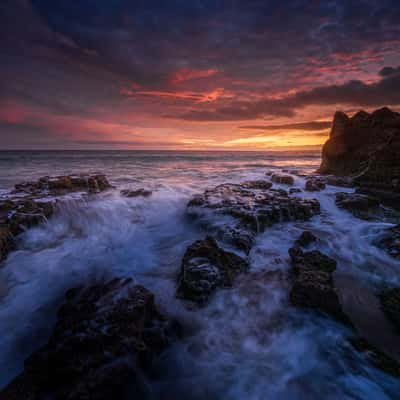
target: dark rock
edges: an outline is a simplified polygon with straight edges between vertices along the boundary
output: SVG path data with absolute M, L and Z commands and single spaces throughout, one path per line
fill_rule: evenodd
M 389 192 L 396 193 L 400 199 L 400 114 L 392 111 L 387 108 L 382 108 L 371 113 L 359 112 L 351 118 L 342 113 L 336 113 L 334 118 L 329 140 L 324 144 L 322 152 L 322 161 L 319 171 L 324 174 L 329 174 L 353 177 L 357 185 L 368 188 L 369 192 L 378 196 L 382 193 Z M 392 206 L 400 207 L 400 202 L 393 202 Z M 379 198 L 384 201 L 387 195 Z
M 8 254 L 14 247 L 14 239 L 9 226 L 7 225 L 0 225 L 0 262 L 6 258 Z
M 15 185 L 15 190 L 7 194 L 7 198 L 0 200 L 0 226 L 4 226 L 0 240 L 0 261 L 5 258 L 7 254 L 13 247 L 13 243 L 4 232 L 6 231 L 10 232 L 11 236 L 15 236 L 23 232 L 32 227 L 44 222 L 54 213 L 57 202 L 62 201 L 48 196 L 61 196 L 73 192 L 80 191 L 88 193 L 96 193 L 110 188 L 111 186 L 104 175 L 72 175 L 70 176 L 42 177 L 34 182 L 26 182 Z
M 336 261 L 318 251 L 303 252 L 298 246 L 289 249 L 292 265 L 292 287 L 290 293 L 290 300 L 293 305 L 301 307 L 311 308 L 327 314 L 343 322 L 349 322 L 342 310 L 338 295 L 333 283 L 332 274 L 336 268 Z
M 289 194 L 301 193 L 303 191 L 299 188 L 290 188 L 289 190 Z
M 34 226 L 44 222 L 52 215 L 55 209 L 55 202 L 42 202 L 30 200 L 26 200 L 24 201 L 15 203 L 15 207 L 8 220 L 11 232 L 16 235 Z
M 369 219 L 375 217 L 379 211 L 380 205 L 379 200 L 373 197 L 365 195 L 354 193 L 350 193 L 338 192 L 336 194 L 336 198 L 335 202 L 337 206 L 346 210 L 350 212 L 355 216 L 359 218 L 365 219 Z
M 278 183 L 281 184 L 293 185 L 294 181 L 294 179 L 292 176 L 288 175 L 287 175 L 276 174 L 272 175 L 272 182 Z
M 326 180 L 326 184 L 333 186 L 344 187 L 351 188 L 349 187 L 354 187 L 354 182 L 352 178 L 348 177 L 330 176 L 328 176 L 324 179 Z
M 15 185 L 14 193 L 26 193 L 37 196 L 56 195 L 62 195 L 71 192 L 83 191 L 91 193 L 95 193 L 103 191 L 111 187 L 107 179 L 104 175 L 83 175 L 59 176 L 50 177 L 48 176 L 39 178 L 39 180 L 35 182 L 26 182 Z
M 396 377 L 400 377 L 400 364 L 395 360 L 388 356 L 372 345 L 365 339 L 361 337 L 352 337 L 348 340 L 356 350 L 365 355 L 368 361 L 369 361 L 376 367 L 387 373 Z
M 324 179 L 317 177 L 312 177 L 306 181 L 305 188 L 306 191 L 320 191 L 324 189 L 325 189 L 326 186 L 325 179 Z
M 317 239 L 313 233 L 309 231 L 303 231 L 299 238 L 295 241 L 295 244 L 302 247 L 306 247 L 317 240 Z
M 387 290 L 380 294 L 380 299 L 383 311 L 388 318 L 394 325 L 400 334 L 400 287 L 397 288 L 394 288 Z
M 390 255 L 395 258 L 400 260 L 400 225 L 396 225 L 396 226 L 386 229 L 384 235 L 373 244 L 384 249 Z
M 215 240 L 211 237 L 208 237 L 204 240 L 198 240 L 188 247 L 183 258 L 178 281 L 177 295 L 184 299 L 193 301 L 199 304 L 204 304 L 217 287 L 227 287 L 232 286 L 233 282 L 237 275 L 248 269 L 248 263 L 242 258 L 233 253 L 225 251 L 219 247 Z
M 141 189 L 134 190 L 126 189 L 120 191 L 121 195 L 127 197 L 148 197 L 152 195 L 152 191 L 141 188 Z
M 258 191 L 251 190 L 239 184 L 224 184 L 208 190 L 201 195 L 194 197 L 188 204 L 187 212 L 189 216 L 197 219 L 220 240 L 225 241 L 248 253 L 256 235 L 275 223 L 298 220 L 307 220 L 320 211 L 319 202 L 314 199 L 302 199 L 295 197 L 289 197 L 286 191 L 282 192 L 273 189 Z
M 242 183 L 241 184 L 242 187 L 248 189 L 268 190 L 269 189 L 272 187 L 272 183 L 270 181 L 260 180 L 254 180 L 250 181 L 246 181 Z
M 155 306 L 153 294 L 143 287 L 133 284 L 130 279 L 115 279 L 110 281 L 85 288 L 69 290 L 66 294 L 66 301 L 59 311 L 58 320 L 48 343 L 29 357 L 25 362 L 24 372 L 13 380 L 0 394 L 0 398 L 6 400 L 28 399 L 32 400 L 53 399 L 66 399 L 71 400 L 92 399 L 101 400 L 135 398 L 146 398 L 146 374 L 150 370 L 154 357 L 169 345 L 179 334 L 180 329 L 178 324 L 162 315 Z

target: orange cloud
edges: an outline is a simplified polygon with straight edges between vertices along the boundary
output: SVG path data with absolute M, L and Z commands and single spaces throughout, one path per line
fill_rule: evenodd
M 135 91 L 130 89 L 123 88 L 119 91 L 121 95 L 129 97 L 142 96 L 151 96 L 165 98 L 170 98 L 186 100 L 191 100 L 199 103 L 216 101 L 219 97 L 223 96 L 226 97 L 230 95 L 226 94 L 225 96 L 225 92 L 223 88 L 218 88 L 212 91 L 208 92 L 201 92 L 179 91 L 172 91 L 150 90 L 139 90 Z
M 197 69 L 193 69 L 183 68 L 171 74 L 169 81 L 173 84 L 178 84 L 182 82 L 191 80 L 195 79 L 206 78 L 210 77 L 218 73 L 218 70 L 214 68 L 204 69 L 206 70 Z

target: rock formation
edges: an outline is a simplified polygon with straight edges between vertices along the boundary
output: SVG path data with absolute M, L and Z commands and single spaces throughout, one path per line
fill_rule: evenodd
M 198 240 L 188 247 L 182 261 L 181 270 L 179 276 L 177 292 L 178 296 L 184 299 L 193 301 L 199 304 L 206 302 L 214 290 L 219 286 L 227 287 L 231 286 L 236 276 L 248 269 L 248 263 L 242 258 L 233 253 L 228 252 L 221 249 L 212 237 L 208 237 L 204 240 Z
M 195 197 L 189 202 L 187 210 L 188 215 L 199 220 L 204 226 L 220 240 L 225 241 L 248 253 L 252 246 L 256 235 L 275 223 L 298 220 L 307 220 L 320 212 L 320 206 L 318 201 L 314 199 L 303 199 L 296 197 L 289 197 L 287 192 L 281 189 L 266 189 L 270 185 L 251 184 L 247 181 L 243 184 L 223 184 L 207 190 L 202 194 Z M 248 189 L 256 187 L 258 189 Z
M 278 183 L 282 184 L 293 185 L 294 181 L 294 179 L 292 176 L 288 175 L 274 174 L 271 178 L 272 182 Z
M 26 182 L 17 184 L 12 192 L 5 195 L 3 199 L 0 199 L 0 261 L 2 261 L 13 248 L 15 236 L 34 226 L 44 222 L 54 213 L 57 204 L 60 200 L 60 196 L 73 192 L 97 193 L 112 187 L 104 175 L 72 175 L 70 176 L 43 177 L 36 181 L 32 182 Z
M 347 318 L 344 314 L 340 303 L 338 295 L 333 283 L 332 275 L 336 268 L 336 261 L 316 250 L 307 252 L 303 252 L 298 245 L 288 250 L 292 264 L 292 287 L 290 293 L 290 300 L 293 305 L 301 307 L 311 308 L 327 314 L 343 322 L 348 322 Z
M 339 111 L 335 114 L 329 140 L 324 144 L 322 152 L 322 161 L 319 171 L 323 174 L 329 174 L 354 177 L 356 184 L 360 186 L 360 190 L 369 194 L 374 194 L 389 205 L 400 207 L 400 114 L 392 111 L 387 108 L 382 108 L 370 114 L 363 111 L 358 112 L 351 118 Z
M 143 287 L 133 284 L 130 279 L 116 279 L 85 288 L 77 288 L 67 291 L 65 304 L 59 309 L 58 320 L 48 343 L 29 357 L 25 362 L 25 369 L 0 394 L 2 400 L 24 400 L 63 399 L 75 400 L 90 399 L 103 400 L 133 398 L 147 398 L 146 373 L 151 367 L 153 358 L 170 344 L 181 333 L 178 323 L 162 315 L 155 306 L 153 294 Z
M 142 188 L 134 190 L 128 189 L 124 189 L 120 191 L 120 193 L 122 196 L 131 198 L 132 197 L 148 197 L 152 195 L 152 191 L 144 189 L 145 188 Z

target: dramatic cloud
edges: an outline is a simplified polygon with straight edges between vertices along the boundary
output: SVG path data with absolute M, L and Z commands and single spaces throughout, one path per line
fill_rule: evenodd
M 257 130 L 275 131 L 286 130 L 291 130 L 314 131 L 319 131 L 325 129 L 330 128 L 332 124 L 331 121 L 308 121 L 310 122 L 296 123 L 276 125 L 253 125 L 241 126 L 240 129 Z
M 237 125 L 287 125 L 282 129 L 308 131 L 311 142 L 318 127 L 294 126 L 305 120 L 329 120 L 337 108 L 368 108 L 400 105 L 399 77 L 400 53 L 400 3 L 395 0 L 332 0 L 321 2 L 302 0 L 251 0 L 247 1 L 179 0 L 168 1 L 90 0 L 65 1 L 43 0 L 1 0 L 0 7 L 0 135 L 2 147 L 27 146 L 22 134 L 32 128 L 28 136 L 37 138 L 37 143 L 87 146 L 89 142 L 105 146 L 109 140 L 123 147 L 128 143 L 154 147 L 178 146 L 206 147 L 223 145 L 242 138 L 243 130 Z
M 367 84 L 358 80 L 353 80 L 340 85 L 330 85 L 317 87 L 307 91 L 300 91 L 292 95 L 276 99 L 269 98 L 253 101 L 243 101 L 233 102 L 228 106 L 224 106 L 211 111 L 198 111 L 194 110 L 182 115 L 181 118 L 189 120 L 208 121 L 243 120 L 261 118 L 268 116 L 282 116 L 291 117 L 296 115 L 296 110 L 312 105 L 334 105 L 378 107 L 385 105 L 400 105 L 400 67 L 396 68 L 385 67 L 380 72 L 381 79 L 375 83 Z

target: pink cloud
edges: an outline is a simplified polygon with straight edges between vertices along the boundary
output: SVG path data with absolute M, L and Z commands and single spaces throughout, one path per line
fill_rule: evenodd
M 204 69 L 206 70 L 197 69 L 193 69 L 183 68 L 177 71 L 176 71 L 172 74 L 171 75 L 169 81 L 173 84 L 179 84 L 179 83 L 195 79 L 206 78 L 210 77 L 218 73 L 218 70 L 214 68 Z

